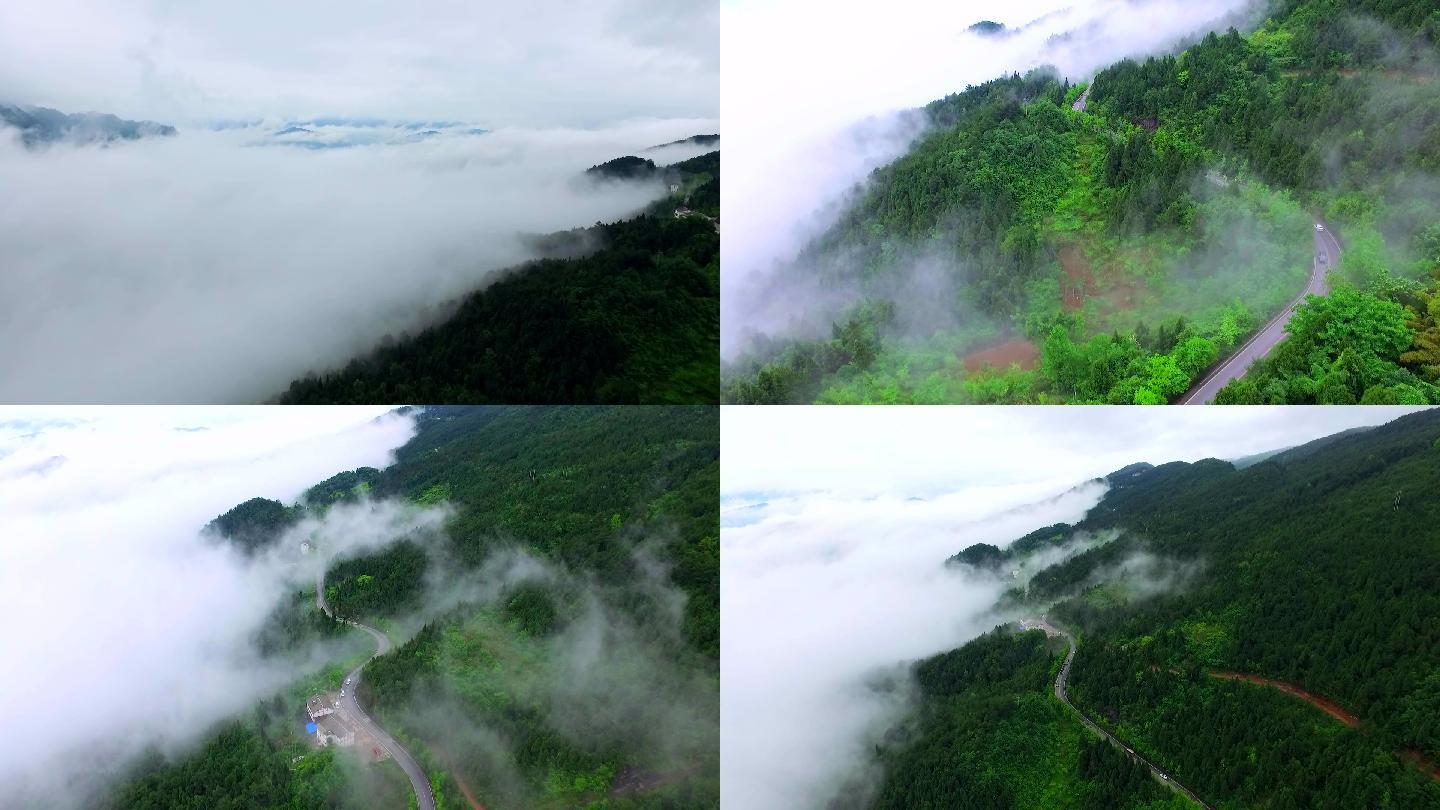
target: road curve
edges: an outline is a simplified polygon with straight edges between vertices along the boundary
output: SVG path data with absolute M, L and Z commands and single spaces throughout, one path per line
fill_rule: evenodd
M 379 630 L 352 620 L 339 619 L 368 633 L 376 642 L 377 650 L 366 662 L 359 665 L 347 675 L 339 708 L 342 717 L 351 728 L 361 729 L 375 740 L 400 766 L 409 778 L 417 800 L 417 810 L 436 810 L 436 804 L 429 780 L 423 769 L 408 751 L 365 712 L 356 699 L 356 689 L 360 683 L 361 673 L 365 664 L 388 651 L 391 645 L 387 636 Z M 324 597 L 324 575 L 323 568 L 317 580 L 316 605 L 328 616 L 336 618 Z
M 1069 650 L 1054 683 L 1054 695 L 1065 705 L 1077 713 L 1084 725 L 1099 736 L 1126 753 L 1129 758 L 1148 767 L 1153 777 L 1162 784 L 1179 793 L 1207 810 L 1213 810 L 1213 808 L 1163 770 L 1094 722 L 1068 699 L 1066 684 L 1071 666 L 1076 653 L 1077 645 L 1075 638 L 1067 631 L 1057 627 L 1043 618 L 1030 623 L 1044 630 L 1049 635 L 1060 635 L 1068 642 Z
M 1285 327 L 1299 305 L 1310 295 L 1324 296 L 1328 291 L 1328 271 L 1339 263 L 1341 249 L 1339 243 L 1323 222 L 1317 220 L 1316 226 L 1323 229 L 1314 230 L 1315 249 L 1309 281 L 1299 296 L 1228 358 L 1214 368 L 1179 399 L 1176 404 L 1206 404 L 1212 402 L 1220 390 L 1233 380 L 1242 377 L 1255 361 L 1265 356 L 1286 336 Z

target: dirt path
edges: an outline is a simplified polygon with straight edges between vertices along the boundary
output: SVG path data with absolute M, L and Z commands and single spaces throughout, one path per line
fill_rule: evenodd
M 1272 687 L 1302 699 L 1351 728 L 1358 728 L 1361 720 L 1332 701 L 1318 696 L 1290 683 L 1243 673 L 1224 671 L 1211 671 L 1209 676 L 1224 680 L 1237 680 Z
M 1058 259 L 1062 269 L 1062 306 L 1065 312 L 1074 312 L 1082 308 L 1087 298 L 1096 294 L 1096 281 L 1089 261 L 1077 245 L 1070 243 L 1061 247 L 1058 251 Z
M 460 789 L 473 810 L 487 810 L 485 806 L 476 798 L 469 786 L 460 774 L 454 767 L 450 767 L 449 770 L 451 775 L 455 780 Z
M 1359 729 L 1361 725 L 1360 719 L 1337 704 L 1325 698 L 1318 696 L 1290 683 L 1249 674 L 1226 671 L 1211 671 L 1209 676 L 1223 680 L 1242 681 L 1254 684 L 1272 687 L 1291 695 L 1302 699 L 1351 728 Z M 1412 763 L 1433 780 L 1440 782 L 1440 766 L 1428 760 L 1421 752 L 1413 750 L 1398 751 L 1398 756 L 1404 760 Z

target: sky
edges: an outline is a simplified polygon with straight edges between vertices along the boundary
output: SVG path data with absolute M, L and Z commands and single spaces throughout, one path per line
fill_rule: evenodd
M 831 312 L 812 313 L 817 308 L 843 309 L 854 297 L 824 287 L 771 289 L 765 285 L 777 265 L 793 260 L 798 250 L 833 221 L 846 194 L 872 170 L 897 158 L 917 134 L 916 122 L 899 113 L 1004 74 L 1050 64 L 1073 81 L 1088 80 L 1096 70 L 1127 56 L 1139 56 L 1173 47 L 1181 38 L 1236 22 L 1262 4 L 1254 0 L 1216 0 L 1199 4 L 1185 0 L 988 0 L 960 3 L 937 0 L 897 0 L 885 3 L 828 3 L 823 0 L 722 0 L 724 72 L 721 97 L 728 156 L 723 168 L 722 230 L 722 355 L 733 360 L 751 333 L 828 330 Z M 984 18 L 1022 29 L 1013 36 L 986 39 L 965 30 Z M 810 301 L 803 311 L 794 302 Z
M 0 614 L 7 617 L 5 654 L 0 660 L 0 805 L 13 799 L 15 789 L 37 789 L 57 808 L 82 803 L 85 790 L 148 745 L 170 752 L 202 735 L 214 721 L 245 708 L 296 676 L 305 663 L 259 661 L 251 639 L 281 597 L 315 576 L 295 561 L 296 540 L 273 554 L 245 560 L 231 548 L 201 539 L 201 529 L 213 518 L 253 496 L 292 502 L 304 489 L 343 470 L 390 464 L 393 450 L 413 435 L 413 421 L 380 407 L 271 407 L 244 408 L 0 408 Z M 330 552 L 385 544 L 414 526 L 433 525 L 438 516 L 379 503 L 328 512 L 325 521 L 303 525 Z
M 868 751 L 906 708 L 905 663 L 954 648 L 1012 617 L 991 612 L 1009 580 L 943 564 L 948 557 L 977 542 L 1003 547 L 1031 531 L 1059 522 L 1076 523 L 1103 495 L 1107 486 L 1092 480 L 1132 463 L 1240 457 L 1299 444 L 1346 429 L 1387 422 L 1416 408 L 1314 407 L 1137 408 L 1133 407 L 792 407 L 733 406 L 722 408 L 721 537 L 721 779 L 723 808 L 777 807 L 822 810 L 835 795 L 862 800 L 880 779 Z
M 303 118 L 326 115 L 468 121 L 491 127 L 601 127 L 637 119 L 718 117 L 719 21 L 714 0 L 534 0 L 527 2 L 436 0 L 419 5 L 373 0 L 259 0 L 242 4 L 217 0 L 17 0 L 0 5 L 0 101 L 56 107 L 67 112 L 94 110 L 170 123 L 256 117 Z
M 582 181 L 585 169 L 620 156 L 642 154 L 665 166 L 714 148 L 646 149 L 719 129 L 719 9 L 709 0 L 541 0 L 525 3 L 434 1 L 419 5 L 361 0 L 227 2 L 156 0 L 24 0 L 0 4 L 0 101 L 172 123 L 179 135 L 100 145 L 69 140 L 27 149 L 15 128 L 0 127 L 0 343 L 9 349 L 0 369 L 0 402 L 137 403 L 250 403 L 271 401 L 305 373 L 336 370 L 389 339 L 413 334 L 445 317 L 461 297 L 489 285 L 498 272 L 538 257 L 529 237 L 626 219 L 667 191 L 659 180 L 601 184 Z M 293 120 L 313 131 L 277 135 Z M 317 126 L 316 118 L 350 123 Z M 435 133 L 398 124 L 423 123 Z
M 9 349 L 0 367 L 0 402 L 133 403 L 249 403 L 270 401 L 305 372 L 337 368 L 391 336 L 413 332 L 441 317 L 448 303 L 493 281 L 494 273 L 534 257 L 522 234 L 542 234 L 626 218 L 665 192 L 659 180 L 596 184 L 581 180 L 587 167 L 698 133 L 715 132 L 716 122 L 686 119 L 625 124 L 605 129 L 501 129 L 479 137 L 443 136 L 416 143 L 312 151 L 267 144 L 268 133 L 198 130 L 109 147 L 59 145 L 32 151 L 0 132 L 0 265 L 0 340 Z M 666 149 L 665 161 L 679 160 L 704 150 L 691 146 L 688 154 Z
M 1037 479 L 1066 487 L 1135 462 L 1193 461 L 1209 457 L 1228 460 L 1295 445 L 1353 427 L 1378 424 L 1417 409 L 1388 407 L 1252 406 L 1150 408 L 1097 406 L 846 407 L 728 406 L 721 413 L 724 462 L 721 475 L 722 497 L 748 493 L 829 490 L 852 494 L 915 493 L 977 483 L 1034 483 Z

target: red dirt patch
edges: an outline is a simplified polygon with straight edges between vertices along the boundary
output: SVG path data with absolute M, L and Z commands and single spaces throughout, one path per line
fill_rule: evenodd
M 1040 355 L 1039 348 L 1029 340 L 1021 339 L 1014 339 L 976 351 L 964 356 L 962 361 L 968 373 L 974 373 L 986 366 L 1001 370 L 1007 369 L 1013 364 L 1018 364 L 1022 369 L 1031 370 L 1037 365 Z
M 1070 312 L 1079 310 L 1084 304 L 1086 299 L 1096 294 L 1097 287 L 1093 271 L 1088 260 L 1081 249 L 1073 244 L 1067 244 L 1059 249 L 1058 256 L 1062 269 L 1062 304 L 1065 311 Z
M 1361 720 L 1332 701 L 1312 694 L 1290 683 L 1248 674 L 1224 671 L 1211 671 L 1211 677 L 1226 680 L 1238 680 L 1272 687 L 1305 700 L 1351 728 L 1358 728 Z M 1435 781 L 1440 782 L 1440 766 L 1430 761 L 1417 750 L 1403 750 L 1397 753 L 1403 759 L 1415 765 L 1424 773 Z
M 450 774 L 454 779 L 472 810 L 487 810 L 486 806 L 476 798 L 471 788 L 461 775 L 447 751 L 436 747 L 432 747 Z
M 1440 766 L 1430 761 L 1419 752 L 1414 750 L 1404 750 L 1399 753 L 1402 758 L 1414 764 L 1435 781 L 1440 781 Z
M 1317 696 L 1289 683 L 1242 673 L 1219 671 L 1213 671 L 1209 673 L 1214 678 L 1226 680 L 1238 680 L 1260 685 L 1271 686 L 1308 702 L 1351 728 L 1358 728 L 1361 720 L 1330 700 Z

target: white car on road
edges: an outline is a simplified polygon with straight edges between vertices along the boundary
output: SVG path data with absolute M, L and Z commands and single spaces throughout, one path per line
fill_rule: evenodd
M 1315 229 L 1318 231 L 1323 231 L 1324 229 L 1323 225 L 1319 223 L 1315 223 Z

